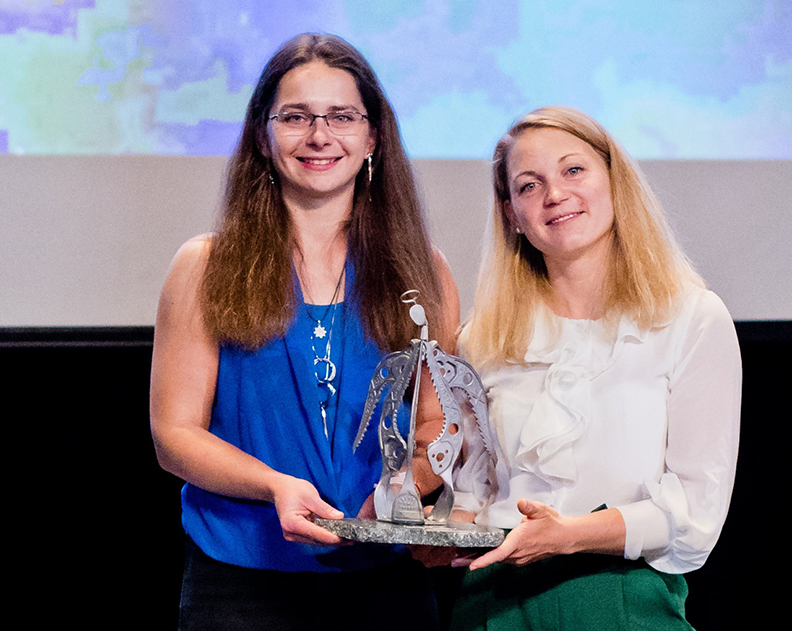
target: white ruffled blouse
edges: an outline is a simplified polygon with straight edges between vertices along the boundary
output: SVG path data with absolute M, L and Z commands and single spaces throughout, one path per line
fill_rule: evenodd
M 480 486 L 481 481 L 458 479 L 457 507 L 480 511 L 476 522 L 504 528 L 517 527 L 521 517 L 515 506 L 520 497 L 542 502 L 569 516 L 585 514 L 602 505 L 619 509 L 626 524 L 625 558 L 643 558 L 658 570 L 677 574 L 701 567 L 717 540 L 726 516 L 734 480 L 739 432 L 741 367 L 738 344 L 732 320 L 721 300 L 712 292 L 692 287 L 681 310 L 668 325 L 645 332 L 624 318 L 613 331 L 597 321 L 556 318 L 555 323 L 539 319 L 523 363 L 481 373 L 490 401 L 490 420 L 498 433 L 509 478 L 508 490 L 502 490 L 498 499 L 482 509 L 465 489 Z

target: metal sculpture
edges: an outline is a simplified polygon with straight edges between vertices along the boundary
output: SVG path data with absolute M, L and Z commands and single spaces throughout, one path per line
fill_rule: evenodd
M 489 426 L 485 391 L 478 374 L 467 362 L 440 349 L 437 342 L 428 338 L 428 324 L 425 311 L 417 301 L 418 290 L 410 290 L 401 295 L 402 302 L 411 305 L 409 312 L 414 323 L 420 327 L 420 339 L 413 339 L 409 348 L 389 354 L 380 362 L 370 383 L 363 415 L 353 448 L 361 443 L 377 405 L 383 400 L 379 424 L 379 440 L 382 456 L 382 473 L 374 495 L 377 519 L 407 525 L 442 524 L 447 522 L 454 504 L 454 468 L 467 441 L 480 440 L 494 470 L 497 462 L 497 448 Z M 444 488 L 429 516 L 425 518 L 420 496 L 413 480 L 416 416 L 422 369 L 425 362 L 444 415 L 444 421 L 440 434 L 428 445 L 427 454 L 432 470 L 442 479 Z M 405 403 L 405 395 L 412 382 L 413 386 L 408 437 L 404 438 L 398 429 L 398 416 Z M 471 414 L 463 413 L 464 405 Z

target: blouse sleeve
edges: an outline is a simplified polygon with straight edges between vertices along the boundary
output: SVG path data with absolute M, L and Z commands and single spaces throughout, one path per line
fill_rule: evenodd
M 689 296 L 695 303 L 682 310 L 681 321 L 670 325 L 683 327 L 674 350 L 675 361 L 669 384 L 667 415 L 667 443 L 664 472 L 659 480 L 645 481 L 645 500 L 619 507 L 626 525 L 625 557 L 632 559 L 643 556 L 654 569 L 670 573 L 684 573 L 701 567 L 716 543 L 726 517 L 734 481 L 739 435 L 741 380 L 742 373 L 738 342 L 732 320 L 724 304 L 714 293 L 706 291 Z

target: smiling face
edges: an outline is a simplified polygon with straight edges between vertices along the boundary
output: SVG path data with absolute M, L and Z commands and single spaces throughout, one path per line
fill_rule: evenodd
M 507 163 L 508 183 L 510 199 L 503 204 L 511 222 L 519 227 L 534 247 L 542 253 L 549 269 L 554 261 L 568 261 L 586 257 L 607 257 L 614 220 L 608 169 L 603 159 L 588 143 L 565 131 L 547 127 L 530 128 L 520 135 L 510 150 Z
M 317 201 L 347 200 L 351 210 L 356 175 L 360 170 L 366 156 L 374 151 L 377 135 L 364 118 L 353 134 L 338 136 L 332 133 L 322 117 L 315 120 L 308 131 L 301 135 L 292 135 L 276 120 L 268 122 L 269 151 L 274 166 L 280 178 L 282 192 L 286 203 L 315 206 Z M 367 113 L 353 76 L 344 70 L 330 67 L 320 61 L 313 61 L 290 70 L 281 78 L 269 115 L 277 114 L 285 110 L 321 114 L 337 111 L 354 110 L 363 114 Z

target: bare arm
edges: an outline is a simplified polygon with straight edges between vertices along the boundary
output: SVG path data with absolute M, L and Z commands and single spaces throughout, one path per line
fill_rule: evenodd
M 218 344 L 208 335 L 202 318 L 198 291 L 210 245 L 208 238 L 196 238 L 186 243 L 175 257 L 161 295 L 156 322 L 150 397 L 151 428 L 158 459 L 164 469 L 205 490 L 229 496 L 274 502 L 287 540 L 338 544 L 339 538 L 316 526 L 307 519 L 312 513 L 329 518 L 342 517 L 341 513 L 324 502 L 310 483 L 275 471 L 264 463 L 208 432 L 218 367 Z

